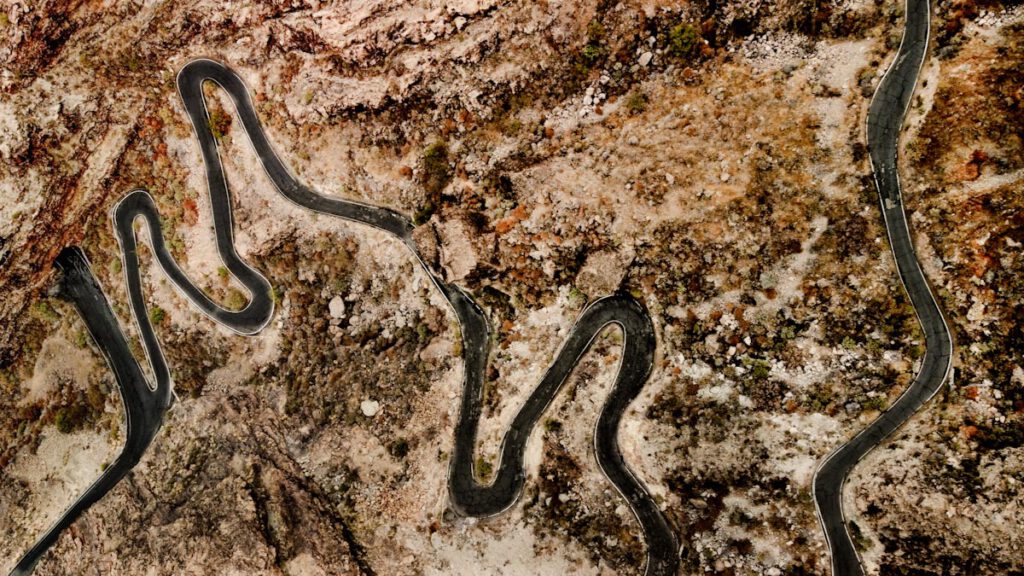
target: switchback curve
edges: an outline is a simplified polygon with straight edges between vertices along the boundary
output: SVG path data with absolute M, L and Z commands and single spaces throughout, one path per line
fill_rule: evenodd
M 134 224 L 139 218 L 146 222 L 157 263 L 185 296 L 212 319 L 242 334 L 256 334 L 268 323 L 274 309 L 270 285 L 263 275 L 243 261 L 234 249 L 231 202 L 217 143 L 209 127 L 203 83 L 216 82 L 231 98 L 241 124 L 268 176 L 284 197 L 305 208 L 378 228 L 402 240 L 449 303 L 460 323 L 463 341 L 464 389 L 449 474 L 449 491 L 452 508 L 459 513 L 476 517 L 496 515 L 518 501 L 524 481 L 523 456 L 528 436 L 594 338 L 605 327 L 613 323 L 623 329 L 623 352 L 615 383 L 599 417 L 594 437 L 597 460 L 607 477 L 626 500 L 640 523 L 647 546 L 646 575 L 655 576 L 676 574 L 679 546 L 675 533 L 649 493 L 629 469 L 618 446 L 617 435 L 622 413 L 641 391 L 653 364 L 655 339 L 649 315 L 636 298 L 621 292 L 595 301 L 584 310 L 544 378 L 517 415 L 503 439 L 500 462 L 493 483 L 485 485 L 475 475 L 473 459 L 488 354 L 489 330 L 484 314 L 465 291 L 444 281 L 421 257 L 412 238 L 413 223 L 396 211 L 323 195 L 299 182 L 275 153 L 262 128 L 242 79 L 225 65 L 202 58 L 189 63 L 178 73 L 178 90 L 202 150 L 218 250 L 226 268 L 247 288 L 250 297 L 245 309 L 233 312 L 215 303 L 184 275 L 165 248 L 157 210 L 148 191 L 133 190 L 113 210 L 114 229 L 123 252 L 123 262 L 132 310 L 157 382 L 155 396 L 167 399 L 162 403 L 134 393 L 145 380 L 104 298 L 80 250 L 71 249 L 64 279 L 73 297 L 83 290 L 89 294 L 74 300 L 87 325 L 104 321 L 105 335 L 94 338 L 115 371 L 131 424 L 133 413 L 145 414 L 148 425 L 143 431 L 130 425 L 120 475 L 105 474 L 20 561 L 13 574 L 28 574 L 44 552 L 83 510 L 100 498 L 135 465 L 155 435 L 172 398 L 170 377 L 158 342 L 150 324 L 142 292 Z M 123 380 L 117 370 L 122 364 L 129 373 Z

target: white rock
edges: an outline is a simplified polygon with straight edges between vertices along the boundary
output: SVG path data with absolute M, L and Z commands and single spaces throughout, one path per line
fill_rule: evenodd
M 647 66 L 651 61 L 653 57 L 653 53 L 649 51 L 646 51 L 639 57 L 638 62 L 640 66 Z
M 344 301 L 341 296 L 336 296 L 331 299 L 328 305 L 330 316 L 335 319 L 340 319 L 344 318 L 346 310 L 346 306 Z
M 368 399 L 362 401 L 360 405 L 361 410 L 364 415 L 368 417 L 372 417 L 376 415 L 380 409 L 380 405 L 378 401 Z
M 731 177 L 731 175 L 727 172 L 723 172 L 720 177 L 721 182 L 725 183 L 729 181 Z

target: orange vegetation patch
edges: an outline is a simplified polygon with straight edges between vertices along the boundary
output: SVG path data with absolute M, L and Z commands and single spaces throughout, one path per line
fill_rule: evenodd
M 525 206 L 517 206 L 509 216 L 498 221 L 495 225 L 495 231 L 497 235 L 502 235 L 508 232 L 520 222 L 526 218 Z
M 980 177 L 982 168 L 989 159 L 989 157 L 983 150 L 975 150 L 966 164 L 960 166 L 952 173 L 952 179 L 960 181 L 972 181 L 976 180 Z
M 186 198 L 182 204 L 183 212 L 183 221 L 190 225 L 195 225 L 198 221 L 198 212 L 196 200 L 192 198 Z

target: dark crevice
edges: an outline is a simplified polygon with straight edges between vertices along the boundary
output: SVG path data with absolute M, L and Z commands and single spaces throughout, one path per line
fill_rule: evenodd
M 264 542 L 273 549 L 274 555 L 274 562 L 276 566 L 281 567 L 283 562 L 279 541 L 274 533 L 273 529 L 270 525 L 268 517 L 268 496 L 264 491 L 259 478 L 260 474 L 260 468 L 258 464 L 254 464 L 252 468 L 252 475 L 250 481 L 244 485 L 254 505 Z

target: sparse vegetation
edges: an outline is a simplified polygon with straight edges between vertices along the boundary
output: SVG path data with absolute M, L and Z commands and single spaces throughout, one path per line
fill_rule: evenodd
M 79 429 L 86 423 L 89 413 L 86 407 L 80 404 L 76 404 L 69 406 L 62 406 L 57 409 L 54 416 L 54 423 L 59 432 L 67 434 Z
M 248 300 L 245 294 L 234 288 L 229 288 L 225 301 L 225 306 L 230 310 L 241 310 L 247 305 Z
M 232 121 L 232 117 L 219 107 L 214 107 L 209 111 L 208 122 L 208 126 L 213 136 L 218 140 L 222 140 L 228 134 Z
M 627 111 L 631 114 L 639 114 L 645 111 L 647 107 L 647 97 L 643 92 L 637 91 L 632 91 L 626 98 L 624 105 Z
M 421 183 L 425 192 L 425 199 L 416 211 L 413 224 L 420 225 L 428 221 L 436 210 L 441 200 L 441 194 L 452 178 L 447 146 L 444 142 L 435 142 L 425 149 L 422 160 Z
M 38 300 L 32 304 L 30 309 L 33 316 L 39 320 L 44 322 L 51 323 L 59 320 L 59 316 L 50 304 L 44 300 Z
M 476 461 L 475 466 L 475 472 L 478 479 L 490 479 L 493 473 L 493 464 L 487 459 L 482 456 L 479 456 Z
M 568 299 L 569 305 L 574 309 L 578 310 L 583 308 L 587 301 L 587 296 L 578 288 L 574 286 L 569 290 Z
M 587 31 L 587 44 L 580 50 L 580 55 L 585 66 L 590 67 L 594 66 L 605 56 L 606 52 L 604 42 L 606 31 L 605 27 L 597 20 L 593 20 L 588 24 Z

